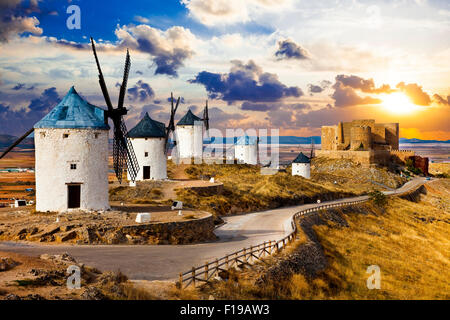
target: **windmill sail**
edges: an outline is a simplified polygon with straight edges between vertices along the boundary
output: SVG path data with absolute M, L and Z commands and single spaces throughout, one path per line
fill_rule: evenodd
M 19 144 L 29 135 L 34 131 L 34 128 L 32 128 L 29 130 L 22 136 L 18 139 L 10 146 L 0 155 L 0 159 L 1 159 L 5 156 L 15 147 Z
M 167 154 L 169 147 L 169 138 L 171 133 L 174 133 L 175 129 L 175 115 L 179 105 L 180 101 L 180 97 L 178 97 L 175 107 L 174 106 L 174 102 L 173 93 L 171 93 L 171 114 L 170 118 L 169 123 L 166 129 L 165 146 L 165 153 Z M 176 144 L 176 139 L 174 139 L 174 144 Z
M 92 47 L 99 74 L 99 83 L 108 108 L 106 114 L 112 121 L 114 125 L 113 161 L 113 165 L 116 176 L 120 183 L 122 181 L 124 172 L 126 169 L 132 181 L 135 181 L 139 168 L 138 162 L 130 140 L 128 137 L 128 132 L 123 117 L 127 113 L 127 109 L 123 107 L 129 73 L 131 65 L 131 61 L 128 49 L 127 52 L 123 79 L 120 90 L 119 95 L 118 105 L 116 109 L 113 108 L 102 72 L 96 51 L 93 39 L 91 38 Z

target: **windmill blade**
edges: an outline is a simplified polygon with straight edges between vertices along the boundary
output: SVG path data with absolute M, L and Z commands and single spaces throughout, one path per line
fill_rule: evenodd
M 123 107 L 125 94 L 126 92 L 127 84 L 129 73 L 131 66 L 131 61 L 128 49 L 127 50 L 127 54 L 125 63 L 123 81 L 120 90 L 118 105 L 118 109 L 124 108 Z
M 114 122 L 114 147 L 113 152 L 114 164 L 114 168 L 117 178 L 121 183 L 124 169 L 126 169 L 132 181 L 135 181 L 139 168 L 138 162 L 131 142 L 128 136 L 128 132 L 125 124 L 122 117 L 115 121 Z
M 91 42 L 94 55 L 98 70 L 99 74 L 99 82 L 103 95 L 109 111 L 112 112 L 113 108 L 109 95 L 105 81 L 103 75 L 98 58 L 93 38 L 91 36 Z
M 22 136 L 17 140 L 10 146 L 0 155 L 0 159 L 1 159 L 5 156 L 15 147 L 19 144 L 29 135 L 34 131 L 34 128 L 32 128 L 29 130 Z
M 209 129 L 209 119 L 208 104 L 208 100 L 206 100 L 206 104 L 203 115 L 203 119 L 205 126 L 206 131 L 210 130 Z
M 175 115 L 179 105 L 180 101 L 180 97 L 178 97 L 175 107 L 174 108 L 173 101 L 173 95 L 171 92 L 171 116 L 170 118 L 168 127 L 166 128 L 165 147 L 165 154 L 169 153 L 168 152 L 169 146 L 169 141 L 170 133 L 175 131 Z M 174 145 L 176 145 L 176 141 L 174 138 Z

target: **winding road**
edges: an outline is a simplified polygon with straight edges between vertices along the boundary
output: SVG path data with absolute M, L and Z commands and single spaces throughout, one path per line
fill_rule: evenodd
M 265 241 L 279 240 L 292 231 L 291 218 L 296 212 L 326 204 L 340 203 L 352 200 L 365 200 L 368 196 L 356 197 L 324 202 L 320 204 L 307 204 L 239 215 L 223 218 L 227 222 L 215 230 L 215 234 L 219 237 L 218 241 L 208 243 L 188 245 L 86 245 L 79 246 L 75 245 L 57 245 L 16 242 L 0 242 L 0 251 L 7 251 L 36 256 L 44 253 L 53 254 L 60 254 L 66 252 L 73 256 L 77 261 L 104 271 L 110 270 L 115 271 L 119 270 L 134 280 L 172 280 L 178 277 L 179 272 L 188 270 L 193 266 L 197 266 L 243 248 L 259 244 Z M 388 195 L 405 192 L 413 189 L 426 182 L 424 178 L 415 178 L 396 190 L 383 192 Z

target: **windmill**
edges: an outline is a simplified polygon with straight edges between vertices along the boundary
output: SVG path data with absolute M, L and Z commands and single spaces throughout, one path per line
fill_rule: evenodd
M 174 106 L 174 102 L 173 93 L 171 93 L 171 114 L 168 126 L 166 127 L 165 146 L 165 152 L 166 156 L 169 148 L 169 140 L 170 134 L 174 132 L 175 130 L 175 125 L 174 118 L 180 102 L 180 97 L 178 97 L 175 107 Z M 174 145 L 176 145 L 176 139 L 172 139 L 174 140 Z
M 91 42 L 93 51 L 99 74 L 99 82 L 108 110 L 105 111 L 105 123 L 109 117 L 114 124 L 113 165 L 116 176 L 120 183 L 122 182 L 123 173 L 126 168 L 132 181 L 135 181 L 139 168 L 136 156 L 134 152 L 133 147 L 127 135 L 127 129 L 122 117 L 127 114 L 127 109 L 123 106 L 126 90 L 129 72 L 131 64 L 129 52 L 127 51 L 126 59 L 125 63 L 123 80 L 121 85 L 120 90 L 117 108 L 113 108 L 108 92 L 97 55 L 93 38 L 91 38 Z

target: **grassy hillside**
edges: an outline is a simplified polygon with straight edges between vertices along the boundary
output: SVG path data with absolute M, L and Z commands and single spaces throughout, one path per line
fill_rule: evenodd
M 450 179 L 435 181 L 426 187 L 426 195 L 421 195 L 419 203 L 392 197 L 384 208 L 372 204 L 328 211 L 303 220 L 300 224 L 303 232 L 295 247 L 276 258 L 272 258 L 248 271 L 231 273 L 229 282 L 219 281 L 205 286 L 194 291 L 198 298 L 208 298 L 211 294 L 217 299 L 450 299 L 450 284 L 449 280 L 450 258 Z M 366 270 L 369 265 L 379 265 L 381 272 L 381 290 L 369 290 L 366 285 L 367 277 Z
M 216 181 L 223 183 L 223 194 L 198 194 L 196 190 L 184 189 L 178 190 L 177 195 L 178 199 L 195 208 L 222 215 L 254 211 L 284 206 L 315 202 L 319 199 L 323 201 L 368 193 L 374 189 L 386 190 L 385 186 L 394 188 L 403 184 L 407 180 L 388 171 L 384 168 L 364 168 L 354 164 L 350 161 L 341 162 L 337 161 L 327 162 L 321 159 L 319 164 L 317 161 L 312 171 L 312 176 L 310 180 L 297 176 L 292 176 L 290 168 L 283 172 L 279 172 L 273 175 L 262 175 L 259 167 L 247 165 L 209 165 L 205 164 L 185 166 L 185 174 L 192 179 L 215 177 Z M 173 166 L 169 166 L 169 170 L 175 170 Z

